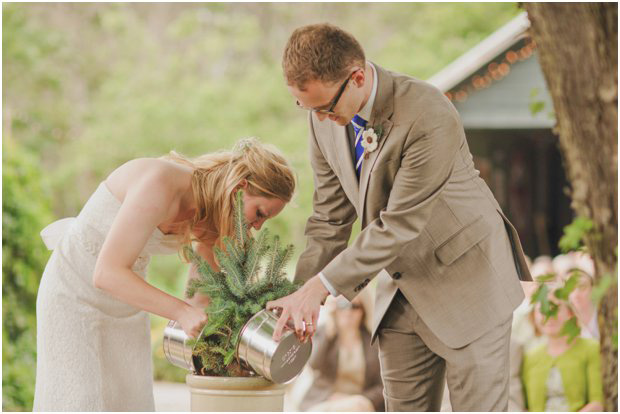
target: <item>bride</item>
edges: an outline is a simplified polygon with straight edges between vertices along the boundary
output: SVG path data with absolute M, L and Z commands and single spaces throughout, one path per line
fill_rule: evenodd
M 152 254 L 176 253 L 190 242 L 197 241 L 197 251 L 215 267 L 212 249 L 223 235 L 232 235 L 232 216 L 234 195 L 237 189 L 244 189 L 244 215 L 253 228 L 259 229 L 266 220 L 277 215 L 291 198 L 295 187 L 294 173 L 286 160 L 274 150 L 253 139 L 239 141 L 234 150 L 207 154 L 192 160 L 173 152 L 160 159 L 143 158 L 131 160 L 113 171 L 91 196 L 77 217 L 60 220 L 46 227 L 41 233 L 47 247 L 54 250 L 42 276 L 37 299 L 37 366 L 34 405 L 34 411 L 154 411 L 149 313 L 177 321 L 189 336 L 196 337 L 208 320 L 203 306 L 176 298 L 145 282 L 146 267 Z

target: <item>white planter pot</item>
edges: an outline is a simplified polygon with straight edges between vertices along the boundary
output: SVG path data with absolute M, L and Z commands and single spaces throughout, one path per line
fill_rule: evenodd
M 261 377 L 217 377 L 188 374 L 186 378 L 186 383 L 190 387 L 191 399 L 190 408 L 192 412 L 229 412 L 233 411 L 250 412 L 283 412 L 284 395 L 286 384 L 275 384 Z

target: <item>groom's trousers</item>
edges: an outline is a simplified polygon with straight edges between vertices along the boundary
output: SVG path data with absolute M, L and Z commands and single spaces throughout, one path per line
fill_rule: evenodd
M 440 411 L 445 378 L 447 382 L 453 411 L 506 411 L 508 406 L 509 378 L 509 349 L 512 315 L 505 321 L 466 346 L 456 349 L 449 348 L 436 337 L 421 319 L 399 289 L 378 329 L 379 350 L 386 405 L 386 411 Z

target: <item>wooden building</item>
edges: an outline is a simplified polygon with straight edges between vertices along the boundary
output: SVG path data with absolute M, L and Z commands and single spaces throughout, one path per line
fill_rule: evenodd
M 558 146 L 558 138 L 551 132 L 555 122 L 552 103 L 537 57 L 536 47 L 528 34 L 530 24 L 524 12 L 512 20 L 431 78 L 429 82 L 438 87 L 451 99 L 461 116 L 476 167 L 492 190 L 503 209 L 518 230 L 525 252 L 532 258 L 543 254 L 558 255 L 558 242 L 564 227 L 572 221 L 573 216 L 568 195 L 568 187 Z

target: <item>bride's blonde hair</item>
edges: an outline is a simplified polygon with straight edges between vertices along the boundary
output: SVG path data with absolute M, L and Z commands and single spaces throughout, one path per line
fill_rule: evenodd
M 192 189 L 197 208 L 195 215 L 189 222 L 183 235 L 183 244 L 191 242 L 194 228 L 198 223 L 205 223 L 209 241 L 221 246 L 221 236 L 231 236 L 233 232 L 232 213 L 234 209 L 235 188 L 244 180 L 248 183 L 246 191 L 251 195 L 279 199 L 289 203 L 293 195 L 296 183 L 294 172 L 286 160 L 274 147 L 263 144 L 256 138 L 245 138 L 236 143 L 232 151 L 219 151 L 190 159 L 174 151 L 169 152 L 168 159 L 194 168 L 191 180 Z

